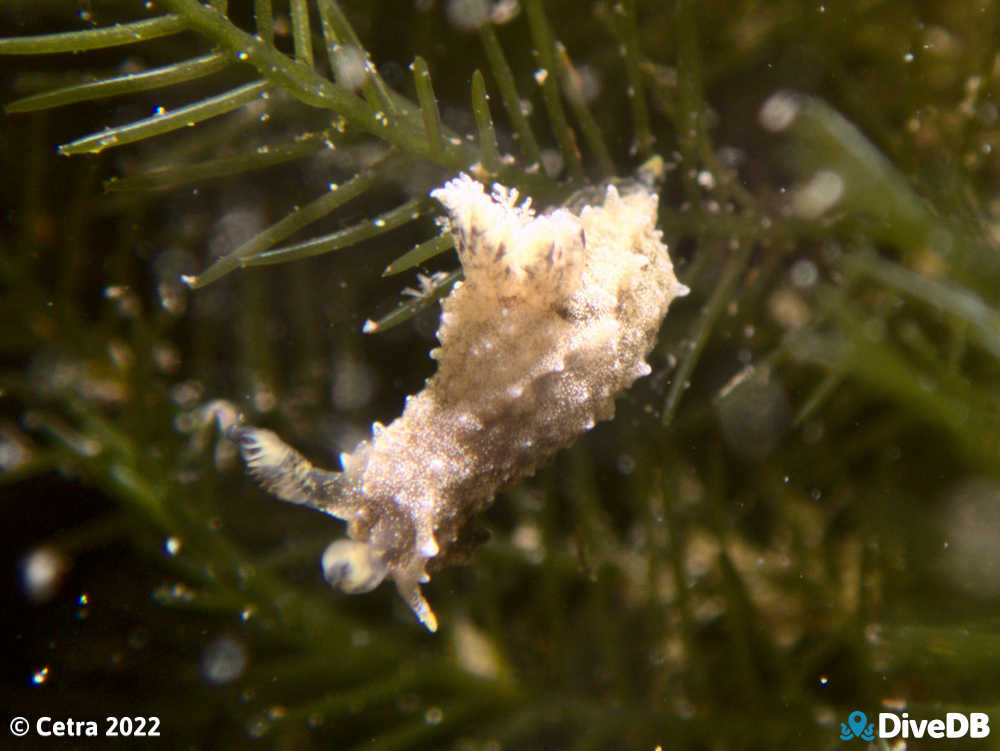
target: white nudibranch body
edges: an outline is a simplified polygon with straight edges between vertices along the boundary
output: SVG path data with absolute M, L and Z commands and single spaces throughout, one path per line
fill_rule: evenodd
M 437 622 L 418 585 L 429 580 L 428 566 L 437 567 L 466 543 L 472 517 L 490 503 L 500 488 L 530 473 L 598 422 L 613 417 L 615 398 L 651 368 L 645 360 L 672 299 L 688 291 L 675 277 L 668 251 L 656 227 L 657 197 L 637 183 L 621 190 L 607 185 L 601 205 L 584 205 L 577 214 L 564 207 L 536 216 L 528 202 L 517 205 L 517 192 L 497 185 L 490 196 L 477 181 L 463 174 L 431 193 L 447 210 L 465 277 L 443 301 L 437 348 L 430 353 L 439 367 L 421 392 L 408 398 L 402 415 L 387 426 L 373 424 L 372 437 L 341 457 L 342 473 L 320 471 L 269 431 L 232 424 L 225 432 L 239 444 L 250 471 L 262 485 L 286 501 L 305 504 L 346 521 L 349 540 L 334 542 L 322 557 L 325 578 L 349 592 L 370 591 L 388 576 L 425 627 L 436 631 Z

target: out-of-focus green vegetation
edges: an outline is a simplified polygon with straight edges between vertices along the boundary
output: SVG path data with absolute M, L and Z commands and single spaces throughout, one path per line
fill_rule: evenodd
M 995 709 L 1000 701 L 1000 367 L 1000 55 L 1000 7 L 991 2 L 702 3 L 526 1 L 511 20 L 489 2 L 175 1 L 86 4 L 54 1 L 0 7 L 5 218 L 0 233 L 0 462 L 7 554 L 9 714 L 102 720 L 107 715 L 157 715 L 169 747 L 460 749 L 834 748 L 849 712 L 905 708 L 915 718 Z M 341 525 L 275 502 L 244 478 L 231 446 L 197 423 L 199 405 L 227 397 L 328 467 L 378 420 L 388 421 L 428 374 L 437 306 L 398 295 L 420 273 L 442 272 L 432 298 L 456 279 L 448 235 L 439 235 L 427 191 L 462 168 L 518 187 L 543 207 L 613 175 L 629 176 L 654 155 L 662 155 L 661 228 L 690 296 L 672 307 L 653 357 L 654 371 L 620 401 L 618 413 L 532 479 L 504 492 L 484 520 L 493 533 L 467 566 L 438 572 L 427 591 L 443 626 L 429 636 L 388 590 L 346 598 L 323 585 L 317 558 Z M 360 333 L 367 318 L 384 321 L 376 335 Z

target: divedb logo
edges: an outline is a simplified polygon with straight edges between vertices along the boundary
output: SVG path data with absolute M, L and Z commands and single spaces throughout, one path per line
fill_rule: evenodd
M 981 712 L 962 713 L 949 711 L 943 718 L 910 718 L 909 713 L 882 712 L 877 715 L 876 721 L 870 721 L 865 713 L 859 710 L 853 710 L 849 715 L 846 722 L 840 723 L 840 739 L 846 741 L 857 739 L 871 741 L 877 737 L 881 739 L 920 739 L 924 738 L 939 739 L 952 739 L 961 738 L 982 739 L 990 736 L 989 715 Z

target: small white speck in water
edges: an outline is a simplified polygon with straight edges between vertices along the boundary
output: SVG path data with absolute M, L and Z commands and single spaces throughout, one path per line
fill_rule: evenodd
M 220 685 L 229 683 L 238 678 L 245 670 L 247 663 L 247 651 L 242 642 L 230 637 L 221 637 L 208 645 L 203 651 L 201 662 L 202 674 L 206 681 L 213 684 Z

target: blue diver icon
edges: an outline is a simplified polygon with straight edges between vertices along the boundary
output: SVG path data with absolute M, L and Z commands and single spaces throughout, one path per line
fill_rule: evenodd
M 848 717 L 847 723 L 841 723 L 840 739 L 845 741 L 854 738 L 860 738 L 867 741 L 871 741 L 875 739 L 874 723 L 868 723 L 865 713 L 855 710 Z

